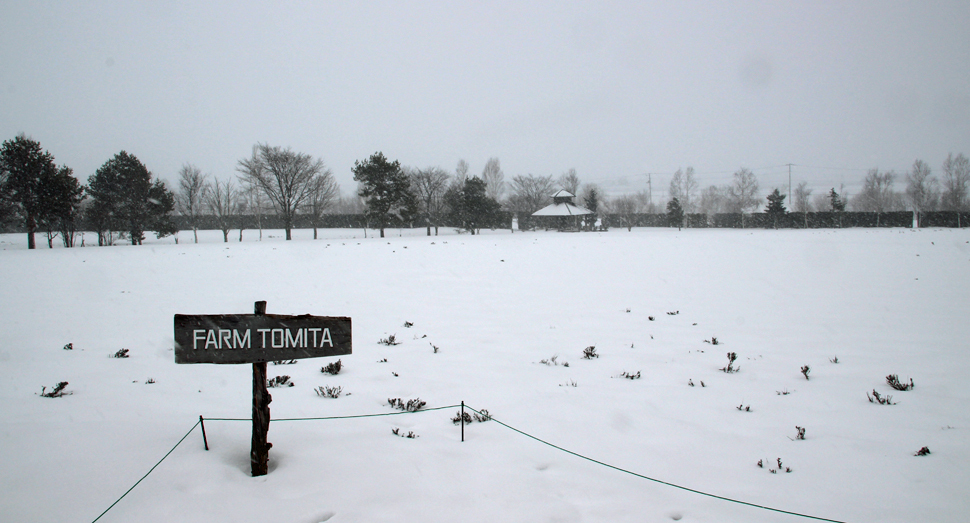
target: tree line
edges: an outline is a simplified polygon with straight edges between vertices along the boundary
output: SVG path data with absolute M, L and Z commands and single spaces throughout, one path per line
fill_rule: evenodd
M 149 230 L 159 238 L 179 233 L 173 218 L 177 213 L 192 229 L 195 242 L 201 219 L 214 220 L 227 242 L 230 230 L 238 227 L 241 241 L 244 228 L 237 217 L 244 215 L 252 217 L 248 227 L 262 231 L 263 217 L 271 215 L 282 223 L 288 241 L 297 217 L 314 227 L 314 239 L 325 215 L 334 212 L 364 213 L 367 227 L 379 229 L 382 238 L 387 227 L 403 223 L 411 224 L 420 219 L 431 229 L 448 222 L 473 233 L 501 222 L 501 204 L 487 192 L 502 175 L 497 159 L 491 160 L 482 177 L 467 175 L 467 164 L 455 177 L 439 168 L 413 169 L 387 159 L 380 151 L 354 164 L 353 173 L 359 187 L 355 198 L 344 199 L 330 169 L 317 157 L 267 144 L 255 144 L 250 156 L 237 161 L 237 178 L 224 180 L 205 174 L 188 162 L 178 172 L 178 187 L 174 193 L 132 154 L 122 151 L 106 162 L 82 186 L 69 167 L 56 165 L 53 156 L 36 141 L 22 134 L 4 142 L 0 151 L 0 226 L 21 225 L 27 232 L 29 249 L 36 248 L 35 233 L 46 233 L 49 248 L 59 235 L 65 247 L 74 247 L 79 231 L 96 231 L 99 245 L 110 245 L 120 238 L 140 246 Z
M 531 214 L 549 204 L 553 193 L 561 188 L 578 197 L 577 203 L 594 213 L 584 217 L 584 226 L 592 228 L 600 216 L 615 215 L 666 214 L 669 225 L 691 225 L 684 217 L 733 213 L 744 216 L 764 205 L 756 175 L 745 167 L 734 172 L 730 184 L 702 188 L 693 167 L 676 170 L 670 178 L 667 201 L 656 205 L 648 191 L 609 197 L 594 183 L 582 183 L 574 168 L 557 176 L 517 175 L 506 181 L 498 158 L 489 158 L 480 175 L 471 175 L 469 163 L 460 159 L 452 173 L 438 166 L 422 168 L 406 167 L 378 152 L 355 162 L 352 172 L 358 188 L 353 196 L 344 199 L 330 169 L 317 157 L 276 146 L 256 143 L 250 155 L 237 162 L 235 179 L 219 179 L 186 162 L 179 171 L 176 191 L 171 191 L 134 156 L 122 150 L 106 162 L 82 186 L 68 166 L 57 166 L 52 155 L 23 134 L 4 142 L 0 154 L 0 225 L 20 224 L 28 233 L 28 248 L 35 248 L 35 232 L 45 233 L 49 248 L 58 236 L 66 247 L 73 247 L 79 230 L 96 231 L 99 245 L 109 245 L 121 238 L 140 245 L 148 230 L 160 237 L 179 233 L 172 218 L 177 213 L 192 229 L 195 242 L 200 222 L 215 223 L 228 242 L 230 230 L 238 227 L 241 241 L 244 228 L 238 216 L 249 216 L 247 227 L 262 232 L 264 216 L 273 215 L 283 226 L 288 240 L 297 217 L 314 228 L 314 239 L 327 214 L 364 214 L 367 227 L 378 229 L 382 238 L 387 227 L 423 223 L 429 236 L 445 224 L 475 233 L 481 229 L 505 225 L 507 212 L 519 217 L 520 227 L 529 227 Z M 962 154 L 947 156 L 938 179 L 925 161 L 917 160 L 906 174 L 870 169 L 859 193 L 851 197 L 840 188 L 817 194 L 803 181 L 792 189 L 791 210 L 799 213 L 835 211 L 889 212 L 910 209 L 918 214 L 937 210 L 970 211 L 970 161 Z M 783 195 L 777 187 L 767 197 L 766 212 L 770 217 L 787 213 Z M 894 189 L 898 178 L 907 182 L 904 191 Z

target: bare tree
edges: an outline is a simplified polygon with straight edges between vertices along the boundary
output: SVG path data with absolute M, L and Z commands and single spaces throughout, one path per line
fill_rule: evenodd
M 616 215 L 620 221 L 620 225 L 625 226 L 631 231 L 634 220 L 634 215 L 642 211 L 644 202 L 636 195 L 621 195 L 605 202 L 605 208 L 608 214 Z
M 802 180 L 796 187 L 793 192 L 792 211 L 797 212 L 806 213 L 812 210 L 810 198 L 813 190 L 808 187 L 808 183 Z
M 941 198 L 941 206 L 942 210 L 963 211 L 970 209 L 970 193 L 970 161 L 961 153 L 954 157 L 951 152 L 943 164 L 943 178 L 942 182 L 943 190 Z
M 443 197 L 448 187 L 449 174 L 439 167 L 429 167 L 421 170 L 415 170 L 409 173 L 411 178 L 412 188 L 419 201 L 421 211 L 427 221 L 427 235 L 431 237 L 431 227 L 434 226 L 436 236 L 438 232 L 438 228 L 444 212 L 444 201 Z
M 193 231 L 194 242 L 198 244 L 198 231 L 199 219 L 205 212 L 208 187 L 206 178 L 196 166 L 185 162 L 179 171 L 179 189 L 175 196 L 176 208 L 180 215 L 186 217 Z
M 684 193 L 683 188 L 683 171 L 679 169 L 672 175 L 668 189 L 668 201 L 678 200 L 678 203 L 682 202 Z
M 513 177 L 510 187 L 510 195 L 508 201 L 508 207 L 514 211 L 530 215 L 543 207 L 550 201 L 554 186 L 552 175 L 538 177 L 531 174 L 526 176 L 518 175 Z
M 357 191 L 353 194 L 348 196 L 339 196 L 333 206 L 334 212 L 336 214 L 364 214 L 365 208 L 365 204 L 362 199 L 358 196 Z
M 460 159 L 456 165 L 455 176 L 455 181 L 459 186 L 463 186 L 466 179 L 467 179 L 469 170 L 469 165 L 464 159 Z
M 878 169 L 869 169 L 863 184 L 861 192 L 852 199 L 852 208 L 857 211 L 881 213 L 896 210 L 900 205 L 900 198 L 893 190 L 895 173 L 891 171 L 880 173 Z
M 756 210 L 761 203 L 758 194 L 759 188 L 757 179 L 753 172 L 746 168 L 742 168 L 734 173 L 732 184 L 727 187 L 728 199 L 731 212 L 742 213 L 742 228 L 744 224 L 744 219 L 743 214 L 749 210 Z
M 685 213 L 693 213 L 696 209 L 696 194 L 699 184 L 695 176 L 695 171 L 692 166 L 688 166 L 685 171 L 683 181 L 683 197 L 681 203 Z
M 501 168 L 499 159 L 496 156 L 488 159 L 482 173 L 482 179 L 486 185 L 486 196 L 498 202 L 504 194 L 505 188 L 504 174 Z
M 241 195 L 241 200 L 240 211 L 244 210 L 252 216 L 253 224 L 259 231 L 259 240 L 262 240 L 263 223 L 262 218 L 270 210 L 271 206 L 266 196 L 261 188 L 246 179 L 242 179 L 244 189 Z M 239 240 L 241 243 L 244 228 L 247 224 L 240 222 L 240 235 Z
M 318 237 L 318 229 L 322 217 L 327 210 L 331 208 L 335 200 L 339 198 L 339 187 L 334 178 L 330 170 L 326 169 L 316 176 L 311 183 L 310 194 L 305 203 L 305 213 L 310 216 L 313 228 L 315 241 Z
M 817 212 L 826 212 L 834 210 L 831 205 L 830 195 L 827 193 L 817 193 L 812 198 L 812 209 Z
M 934 210 L 939 201 L 939 191 L 937 187 L 938 183 L 936 179 L 932 177 L 931 169 L 927 163 L 921 160 L 915 160 L 910 172 L 907 175 L 908 187 L 907 185 L 906 193 L 913 208 L 917 215 L 917 226 L 920 226 L 922 220 L 921 213 Z
M 558 183 L 562 188 L 577 197 L 580 184 L 580 180 L 576 171 L 574 168 L 570 168 L 567 172 L 563 173 L 559 178 Z
M 677 199 L 683 211 L 688 214 L 695 212 L 697 206 L 696 195 L 698 187 L 698 183 L 694 174 L 694 167 L 688 166 L 686 171 L 679 169 L 674 173 L 670 181 L 668 195 L 670 200 Z
M 287 241 L 292 239 L 291 232 L 295 215 L 311 195 L 318 176 L 329 171 L 321 159 L 314 159 L 309 155 L 266 144 L 258 144 L 253 147 L 252 157 L 238 161 L 237 170 L 247 182 L 260 188 L 267 196 L 272 203 L 277 213 L 282 218 Z
M 239 200 L 239 192 L 231 179 L 221 183 L 218 178 L 214 178 L 212 183 L 207 193 L 206 203 L 209 210 L 214 217 L 217 224 L 224 236 L 224 242 L 228 242 L 228 234 L 231 228 L 233 215 L 237 212 Z
M 698 209 L 700 212 L 711 216 L 715 214 L 727 212 L 727 189 L 711 185 L 701 193 Z
M 636 202 L 636 213 L 645 213 L 654 214 L 658 212 L 657 205 L 653 202 L 651 193 L 646 190 L 640 190 L 632 196 Z

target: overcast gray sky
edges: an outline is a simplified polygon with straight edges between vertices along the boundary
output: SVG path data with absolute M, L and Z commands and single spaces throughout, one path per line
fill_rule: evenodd
M 260 141 L 319 156 L 332 169 L 345 195 L 354 191 L 352 164 L 379 150 L 405 165 L 453 167 L 463 157 L 478 174 L 489 157 L 499 157 L 507 180 L 516 174 L 556 175 L 575 167 L 582 180 L 634 191 L 644 189 L 651 172 L 656 196 L 678 167 L 695 166 L 702 187 L 727 183 L 732 172 L 743 166 L 754 169 L 764 192 L 788 184 L 788 162 L 796 184 L 805 179 L 819 192 L 839 183 L 856 184 L 870 167 L 905 171 L 919 157 L 938 171 L 948 152 L 970 154 L 970 9 L 969 1 L 701 2 L 412 2 L 89 2 L 1 0 L 0 5 L 0 140 L 23 132 L 37 140 L 82 181 L 121 149 L 135 155 L 156 175 L 171 182 L 186 161 L 217 177 L 235 176 L 235 165 Z

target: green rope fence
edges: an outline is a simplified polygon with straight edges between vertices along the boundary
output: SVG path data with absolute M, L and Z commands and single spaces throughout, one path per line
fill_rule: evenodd
M 120 497 L 106 509 L 98 517 L 94 519 L 92 523 L 96 522 L 102 517 L 118 503 L 150 474 L 189 436 L 202 421 L 200 418 L 192 427 L 154 466 Z
M 514 432 L 572 456 L 636 477 L 692 493 L 724 501 L 773 512 L 830 523 L 846 523 L 842 521 L 794 512 L 734 499 L 694 489 L 654 478 L 612 465 L 561 447 L 514 427 L 494 418 L 491 414 L 482 412 L 464 404 L 455 404 L 441 407 L 423 408 L 417 411 L 408 411 L 372 414 L 338 416 L 272 419 L 273 422 L 296 421 L 310 421 L 348 419 L 390 416 L 421 413 L 461 407 L 466 408 Z M 192 427 L 154 466 L 120 497 L 91 522 L 95 523 L 116 505 L 169 456 L 204 420 L 201 415 L 199 420 Z M 204 418 L 209 421 L 252 421 L 251 418 Z
M 511 426 L 496 419 L 489 414 L 489 419 L 510 430 L 556 449 L 560 451 L 605 467 L 640 478 L 689 492 L 725 501 L 774 512 L 831 523 L 846 523 L 842 521 L 824 518 L 765 506 L 713 494 L 683 486 L 650 477 L 634 472 L 594 459 L 551 443 Z M 480 411 L 465 405 L 465 407 L 483 416 Z

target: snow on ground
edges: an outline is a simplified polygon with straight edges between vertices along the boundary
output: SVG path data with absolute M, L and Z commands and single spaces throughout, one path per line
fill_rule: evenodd
M 281 231 L 247 231 L 243 242 L 222 243 L 219 231 L 205 231 L 196 245 L 190 232 L 132 247 L 25 250 L 25 235 L 0 235 L 0 371 L 0 449 L 0 513 L 5 521 L 92 521 L 149 470 L 202 416 L 248 418 L 251 412 L 251 365 L 175 365 L 172 338 L 174 314 L 250 313 L 255 300 L 267 300 L 269 313 L 352 316 L 354 346 L 339 376 L 319 372 L 329 358 L 268 367 L 270 376 L 289 375 L 297 386 L 271 390 L 273 419 L 390 413 L 387 398 L 420 398 L 433 407 L 465 403 L 523 431 L 574 452 L 655 479 L 758 505 L 846 522 L 964 521 L 970 510 L 968 496 L 970 373 L 970 230 L 728 230 L 616 229 L 602 233 L 488 231 L 481 235 L 389 230 L 387 239 L 359 230 L 296 231 L 294 241 L 284 242 Z M 207 421 L 208 453 L 198 429 L 100 521 L 593 521 L 802 521 L 806 519 L 698 495 L 580 459 L 492 422 L 467 425 L 463 444 L 453 408 L 409 415 L 324 421 L 273 421 L 269 431 L 271 473 L 259 478 L 249 477 L 250 422 Z M 912 391 L 892 391 L 884 380 L 891 373 L 916 384 Z M 65 380 L 72 395 L 53 399 L 38 394 Z M 319 398 L 312 389 L 325 385 L 343 387 L 340 399 Z M 865 398 L 873 390 L 892 395 L 897 405 L 874 405 Z M 723 373 L 727 352 L 737 352 L 739 373 Z M 584 361 L 581 351 L 592 344 L 601 357 Z M 389 347 L 376 342 L 392 334 L 404 343 Z M 779 457 L 792 472 L 770 473 Z M 131 351 L 128 360 L 107 357 L 123 347 Z M 415 440 L 393 436 L 393 428 L 419 435 Z M 796 441 L 796 425 L 806 428 L 806 440 Z M 931 455 L 913 456 L 924 445 Z M 810 381 L 799 372 L 809 364 Z

